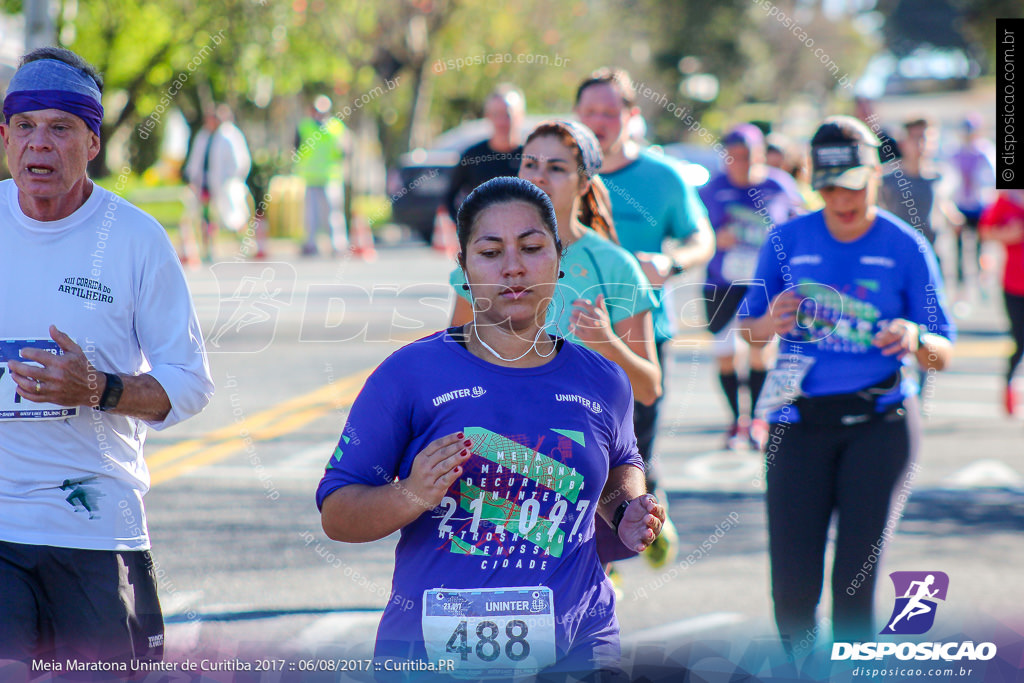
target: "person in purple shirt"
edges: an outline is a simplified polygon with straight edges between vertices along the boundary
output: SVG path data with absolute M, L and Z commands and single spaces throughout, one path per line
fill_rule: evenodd
M 826 207 L 773 229 L 760 252 L 754 282 L 745 297 L 739 323 L 754 344 L 780 338 L 779 357 L 761 395 L 761 406 L 772 428 L 765 458 L 771 583 L 776 623 L 784 644 L 793 651 L 814 643 L 818 630 L 815 611 L 822 591 L 828 533 L 833 513 L 838 518 L 831 582 L 833 635 L 837 641 L 874 640 L 878 631 L 873 622 L 873 598 L 878 558 L 897 520 L 890 517 L 890 502 L 915 454 L 920 428 L 916 379 L 903 369 L 913 360 L 927 374 L 944 368 L 950 360 L 955 329 L 945 305 L 943 284 L 934 253 L 923 235 L 876 205 L 880 181 L 879 139 L 863 124 L 850 116 L 827 117 L 812 138 L 813 183 Z
M 765 164 L 766 144 L 761 130 L 753 124 L 741 124 L 726 135 L 722 142 L 728 154 L 724 171 L 699 191 L 716 237 L 716 252 L 708 264 L 704 290 L 705 308 L 709 330 L 714 336 L 713 350 L 718 365 L 719 381 L 732 415 L 732 422 L 726 437 L 726 447 L 735 448 L 746 438 L 754 449 L 761 450 L 767 437 L 767 425 L 755 416 L 755 406 L 767 374 L 766 351 L 760 346 L 751 346 L 748 355 L 749 422 L 741 419 L 739 364 L 741 357 L 734 319 L 756 265 L 758 251 L 765 240 L 769 229 L 794 217 L 801 209 L 803 202 L 795 183 L 789 175 Z
M 507 678 L 540 673 L 587 674 L 596 671 L 621 673 L 613 588 L 599 564 L 594 536 L 596 525 L 611 525 L 624 545 L 638 552 L 653 543 L 665 521 L 665 508 L 645 492 L 643 467 L 632 429 L 632 392 L 624 371 L 598 354 L 545 333 L 545 315 L 558 278 L 562 250 L 550 198 L 532 183 L 518 178 L 497 178 L 483 184 L 467 197 L 458 214 L 459 262 L 473 297 L 473 322 L 434 334 L 400 349 L 375 369 L 356 401 L 316 494 L 324 529 L 331 539 L 356 543 L 376 540 L 400 530 L 391 595 L 380 622 L 375 651 L 378 661 L 416 660 L 423 666 L 455 666 L 442 671 L 462 679 Z
M 996 153 L 994 144 L 981 135 L 982 118 L 976 111 L 966 116 L 962 124 L 962 143 L 950 160 L 955 170 L 957 181 L 954 198 L 957 208 L 964 218 L 963 223 L 956 232 L 956 271 L 958 283 L 962 289 L 971 270 L 976 274 L 981 272 L 980 257 L 980 241 L 978 237 L 979 220 L 984 209 L 995 200 L 996 167 L 995 162 Z M 974 267 L 965 269 L 965 233 L 971 233 L 970 245 L 973 249 L 973 254 L 970 258 Z

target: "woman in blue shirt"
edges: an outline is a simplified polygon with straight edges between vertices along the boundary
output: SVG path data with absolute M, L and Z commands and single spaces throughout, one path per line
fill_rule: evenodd
M 779 358 L 757 405 L 772 426 L 766 453 L 766 497 L 775 620 L 784 641 L 795 650 L 814 643 L 815 611 L 822 590 L 826 541 L 833 511 L 838 517 L 832 578 L 833 634 L 836 640 L 874 640 L 872 605 L 878 558 L 899 517 L 890 515 L 890 501 L 914 455 L 919 429 L 916 380 L 902 369 L 913 359 L 930 376 L 949 362 L 955 330 L 945 307 L 942 281 L 933 250 L 920 234 L 876 205 L 880 179 L 879 140 L 865 125 L 848 116 L 827 118 L 812 138 L 813 184 L 824 200 L 825 208 L 773 229 L 761 250 L 754 285 L 747 292 L 740 326 L 755 344 L 780 337 Z

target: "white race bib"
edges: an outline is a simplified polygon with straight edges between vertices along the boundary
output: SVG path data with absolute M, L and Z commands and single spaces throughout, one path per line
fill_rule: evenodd
M 432 589 L 424 591 L 422 627 L 428 659 L 436 663 L 454 661 L 454 668 L 447 669 L 454 677 L 466 679 L 502 678 L 534 674 L 556 663 L 555 622 L 552 591 L 546 587 L 519 587 L 513 588 L 456 590 Z
M 736 247 L 726 252 L 723 257 L 722 268 L 722 275 L 727 281 L 748 280 L 754 277 L 758 260 L 759 250 L 745 245 L 737 245 Z
M 756 405 L 755 414 L 759 419 L 766 419 L 767 415 L 793 402 L 800 394 L 802 383 L 816 359 L 802 354 L 780 354 L 777 359 L 776 366 L 768 374 Z
M 11 376 L 8 366 L 8 360 L 21 360 L 20 351 L 24 348 L 37 348 L 46 350 L 57 355 L 63 355 L 63 350 L 51 339 L 0 339 L 0 421 L 63 419 L 78 415 L 78 407 L 68 407 L 55 404 L 33 402 L 22 397 L 17 391 L 17 384 Z

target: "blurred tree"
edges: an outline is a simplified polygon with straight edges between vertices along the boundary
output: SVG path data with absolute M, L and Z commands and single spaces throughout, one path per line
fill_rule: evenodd
M 642 38 L 639 29 L 652 18 L 641 20 L 631 13 L 632 2 L 621 3 L 598 0 L 576 0 L 560 3 L 529 0 L 513 3 L 496 3 L 492 0 L 460 0 L 450 19 L 439 33 L 431 51 L 430 73 L 434 95 L 434 132 L 449 128 L 464 120 L 481 117 L 484 98 L 499 83 L 510 82 L 525 92 L 529 112 L 567 113 L 571 110 L 577 84 L 591 72 L 601 66 L 620 66 L 636 73 L 645 69 L 646 53 L 633 49 Z
M 886 45 L 896 58 L 906 57 L 923 45 L 942 49 L 946 48 L 967 51 L 969 46 L 961 31 L 960 13 L 953 5 L 952 0 L 879 0 L 877 8 L 886 18 L 883 29 Z
M 655 59 L 670 100 L 686 110 L 682 123 L 689 123 L 690 118 L 698 122 L 709 108 L 732 108 L 746 97 L 741 84 L 748 59 L 739 39 L 753 25 L 747 11 L 750 0 L 725 0 L 711 4 L 685 0 L 670 0 L 666 2 L 643 0 L 640 10 L 646 13 L 661 13 L 661 20 L 651 26 Z M 701 94 L 687 89 L 683 81 L 710 76 L 717 80 L 717 92 L 708 92 L 700 98 L 693 95 Z M 659 112 L 658 131 L 675 131 L 674 137 L 683 137 L 679 117 L 662 108 Z
M 875 9 L 885 17 L 883 31 L 887 48 L 898 58 L 905 57 L 921 47 L 961 51 L 983 73 L 992 73 L 995 68 L 995 42 L 993 36 L 996 19 L 1002 17 L 1020 17 L 1024 11 L 1024 4 L 1019 0 L 878 0 Z
M 78 6 L 74 22 L 73 40 L 67 47 L 76 51 L 98 68 L 105 78 L 104 106 L 107 110 L 101 132 L 104 141 L 114 139 L 124 128 L 133 126 L 159 107 L 161 114 L 180 93 L 193 90 L 202 68 L 191 71 L 186 66 L 196 60 L 202 62 L 198 52 L 203 49 L 217 51 L 212 37 L 228 25 L 225 17 L 216 15 L 213 6 L 190 0 L 154 3 L 137 0 L 122 0 L 115 3 L 84 3 Z M 142 148 L 140 167 L 145 168 L 155 155 L 150 144 L 133 144 L 130 155 L 138 157 Z M 93 176 L 107 175 L 107 145 L 89 168 Z M 58 27 L 59 35 L 68 34 Z
M 564 2 L 472 0 L 291 0 L 282 3 L 265 0 L 123 0 L 116 2 L 53 0 L 60 6 L 58 32 L 68 46 L 99 66 L 107 77 L 105 141 L 127 142 L 139 167 L 154 158 L 160 125 L 147 135 L 129 133 L 157 123 L 168 106 L 181 107 L 192 126 L 200 121 L 203 103 L 226 100 L 250 126 L 255 158 L 281 159 L 290 153 L 295 122 L 307 98 L 322 92 L 332 95 L 335 111 L 351 128 L 370 118 L 389 162 L 411 147 L 427 145 L 435 133 L 480 114 L 484 97 L 498 82 L 512 81 L 525 91 L 530 112 L 569 112 L 577 84 L 597 66 L 624 66 L 645 89 L 640 98 L 652 140 L 679 140 L 687 123 L 703 122 L 717 132 L 748 102 L 782 103 L 799 94 L 819 99 L 841 92 L 841 76 L 857 77 L 873 46 L 855 25 L 853 12 L 874 8 L 890 14 L 906 2 L 887 32 L 914 21 L 917 0 L 867 0 L 842 4 L 839 15 L 825 13 L 823 0 L 723 0 L 712 4 L 692 0 L 568 0 Z M 972 46 L 998 15 L 1013 16 L 1020 0 L 933 0 L 960 13 L 958 28 Z M 922 22 L 904 35 L 918 39 L 934 33 Z M 5 11 L 20 10 L 21 0 L 0 0 Z M 101 157 L 94 174 L 107 165 Z
M 724 0 L 711 6 L 691 0 L 649 1 L 649 10 L 663 12 L 662 20 L 654 27 L 658 58 L 664 80 L 676 86 L 672 88 L 689 115 L 716 133 L 742 119 L 772 119 L 793 99 L 804 95 L 823 102 L 853 86 L 873 49 L 871 41 L 855 27 L 849 16 L 826 16 L 821 3 L 814 0 L 779 0 L 753 3 L 748 0 Z M 707 83 L 708 75 L 717 80 L 718 89 L 713 99 L 699 97 L 700 89 L 688 87 L 688 78 Z M 679 116 L 667 111 L 660 114 L 659 131 L 680 131 Z
M 987 74 L 995 73 L 996 67 L 996 42 L 994 38 L 995 22 L 997 18 L 1008 18 L 1024 16 L 1024 4 L 1019 0 L 951 0 L 954 7 L 960 12 L 956 22 L 961 34 L 970 47 L 970 54 L 976 58 L 981 66 L 982 73 Z

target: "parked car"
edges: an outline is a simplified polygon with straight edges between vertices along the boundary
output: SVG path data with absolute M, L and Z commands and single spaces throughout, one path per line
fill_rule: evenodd
M 390 172 L 388 178 L 388 193 L 392 203 L 392 220 L 396 223 L 407 225 L 426 242 L 430 243 L 437 208 L 441 205 L 450 185 L 453 170 L 460 158 L 461 150 L 433 149 L 429 151 L 418 149 L 402 155 L 397 171 Z
M 409 227 L 427 242 L 431 240 L 436 211 L 442 204 L 450 186 L 454 168 L 467 148 L 488 138 L 491 132 L 490 124 L 484 118 L 465 122 L 439 135 L 430 149 L 416 149 L 401 155 L 397 170 L 388 175 L 388 193 L 392 203 L 392 220 Z M 541 122 L 554 118 L 572 118 L 567 115 L 527 115 L 522 130 L 523 138 Z
M 663 146 L 663 150 L 666 156 L 683 164 L 681 169 L 685 179 L 695 187 L 700 187 L 706 184 L 710 179 L 724 170 L 724 165 L 721 155 L 711 147 L 692 143 L 672 143 Z
M 430 149 L 416 149 L 401 155 L 397 169 L 388 174 L 388 193 L 392 203 L 392 221 L 409 227 L 426 242 L 431 242 L 436 212 L 442 204 L 450 186 L 453 171 L 465 149 L 487 138 L 490 133 L 490 125 L 484 118 L 465 122 L 439 135 Z M 663 152 L 667 158 L 678 163 L 683 177 L 695 187 L 701 187 L 722 168 L 721 157 L 712 148 L 688 143 L 672 143 L 655 149 Z M 523 138 L 540 123 L 551 118 L 573 118 L 569 115 L 547 115 L 527 115 L 523 133 Z

